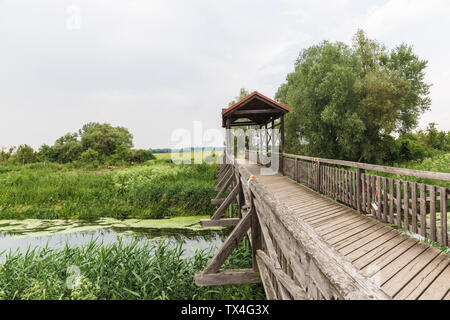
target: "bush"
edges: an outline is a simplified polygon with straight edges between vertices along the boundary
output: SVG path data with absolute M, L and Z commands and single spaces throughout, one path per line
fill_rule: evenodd
M 99 158 L 99 153 L 96 151 L 90 148 L 89 148 L 81 154 L 80 159 L 82 162 L 87 163 L 95 163 Z

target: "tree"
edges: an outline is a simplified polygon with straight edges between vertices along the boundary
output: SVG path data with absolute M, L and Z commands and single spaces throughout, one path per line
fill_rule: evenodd
M 11 158 L 13 154 L 15 149 L 16 149 L 15 147 L 11 147 L 8 149 L 7 149 L 4 147 L 3 146 L 0 150 L 0 162 L 6 162 Z
M 156 158 L 151 151 L 143 149 L 135 149 L 137 150 L 132 150 L 131 161 L 134 162 L 138 163 L 142 163 L 146 161 L 156 159 Z
M 81 138 L 81 144 L 84 150 L 88 150 L 89 148 L 96 151 L 103 156 L 109 156 L 113 154 L 118 147 L 122 146 L 128 149 L 131 149 L 133 145 L 133 136 L 125 127 L 114 127 L 106 123 L 102 124 L 98 123 L 89 123 L 84 125 L 82 129 L 78 131 Z
M 79 159 L 81 154 L 83 151 L 82 145 L 78 139 L 78 133 L 68 133 L 62 137 L 57 139 L 53 147 L 54 153 L 55 151 L 56 160 L 61 163 L 66 163 L 75 161 Z
M 57 157 L 57 156 L 53 148 L 45 144 L 43 144 L 39 149 L 39 150 L 36 155 L 36 160 L 40 162 L 52 162 L 56 161 Z
M 235 97 L 232 101 L 230 101 L 228 105 L 231 106 L 235 104 L 250 94 L 250 92 L 246 89 L 241 87 L 239 95 Z
M 389 52 L 383 45 L 366 37 L 363 31 L 359 30 L 354 37 L 352 48 L 340 42 L 332 43 L 325 41 L 302 51 L 296 62 L 294 72 L 287 75 L 287 81 L 277 90 L 276 99 L 293 110 L 286 116 L 286 145 L 289 152 L 300 152 L 322 157 L 335 158 L 371 162 L 384 162 L 388 156 L 384 151 L 390 149 L 385 146 L 392 143 L 392 134 L 396 132 L 402 134 L 410 131 L 417 125 L 418 117 L 430 107 L 429 89 L 430 85 L 424 82 L 424 72 L 427 62 L 419 59 L 408 46 L 403 44 Z
M 33 163 L 35 159 L 35 153 L 33 148 L 32 147 L 25 144 L 26 145 L 20 145 L 14 155 L 14 158 L 15 162 L 22 164 L 22 165 L 30 163 Z

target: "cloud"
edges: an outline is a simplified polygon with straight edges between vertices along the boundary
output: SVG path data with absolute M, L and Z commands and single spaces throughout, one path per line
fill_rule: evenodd
M 170 145 L 170 132 L 180 127 L 191 128 L 194 120 L 202 120 L 205 127 L 220 128 L 220 110 L 237 95 L 241 87 L 259 91 L 272 97 L 292 67 L 301 49 L 326 39 L 349 42 L 358 27 L 365 28 L 369 35 L 392 46 L 404 41 L 413 45 L 420 56 L 430 61 L 426 80 L 433 83 L 433 109 L 424 116 L 424 120 L 438 122 L 441 128 L 450 129 L 447 107 L 450 101 L 447 95 L 448 72 L 447 53 L 450 45 L 441 32 L 450 29 L 445 17 L 449 14 L 447 1 L 426 2 L 422 1 L 280 1 L 232 0 L 227 2 L 202 0 L 182 1 L 105 0 L 99 1 L 77 0 L 73 1 L 51 0 L 34 1 L 16 0 L 2 0 L 0 5 L 0 111 L 2 115 L 0 130 L 0 145 L 15 145 L 27 143 L 37 147 L 43 143 L 51 144 L 65 132 L 77 130 L 84 123 L 91 121 L 105 121 L 126 126 L 134 133 L 136 147 L 162 147 Z M 79 28 L 68 28 L 74 20 L 72 6 L 79 9 Z

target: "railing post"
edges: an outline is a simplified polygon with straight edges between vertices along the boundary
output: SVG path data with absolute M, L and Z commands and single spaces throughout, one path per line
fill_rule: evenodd
M 361 174 L 365 172 L 365 170 L 358 167 L 356 169 L 356 186 L 357 194 L 356 201 L 357 211 L 361 213 L 361 204 L 362 192 L 363 192 L 361 184 Z
M 321 193 L 321 164 L 320 160 L 317 160 L 317 167 L 316 180 L 316 184 L 317 192 Z
M 282 175 L 284 175 L 284 165 L 283 154 L 281 153 L 279 153 L 279 170 Z

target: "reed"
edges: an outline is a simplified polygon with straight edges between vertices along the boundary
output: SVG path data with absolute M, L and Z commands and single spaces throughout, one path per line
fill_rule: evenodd
M 45 248 L 30 249 L 25 253 L 9 252 L 2 255 L 3 262 L 0 266 L 0 299 L 42 299 L 49 300 L 86 299 L 90 300 L 103 299 L 111 300 L 118 299 L 215 299 L 264 299 L 264 292 L 262 286 L 253 284 L 210 287 L 197 287 L 194 283 L 194 272 L 203 270 L 212 253 L 211 251 L 198 250 L 193 257 L 184 258 L 182 247 L 174 247 L 166 242 L 160 242 L 156 244 L 143 244 L 136 241 L 130 242 L 119 241 L 105 245 L 94 240 L 87 244 L 77 247 L 67 246 L 60 250 Z M 224 268 L 247 268 L 251 266 L 251 254 L 248 242 L 244 242 L 227 260 Z M 74 285 L 71 290 L 67 283 Z M 80 275 L 76 272 L 79 267 Z

